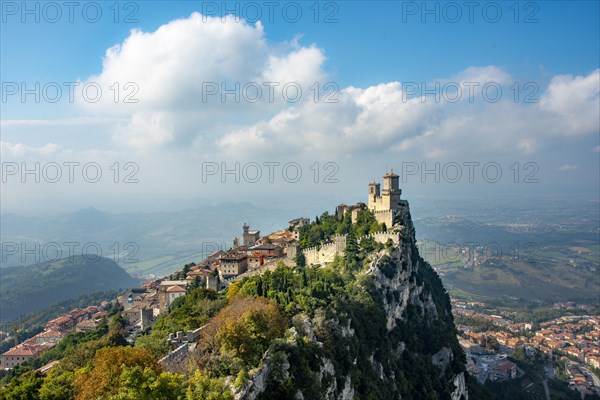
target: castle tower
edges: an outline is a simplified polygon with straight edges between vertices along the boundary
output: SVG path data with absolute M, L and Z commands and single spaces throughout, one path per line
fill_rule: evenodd
M 381 195 L 380 190 L 380 184 L 376 182 L 371 182 L 368 186 L 369 193 L 368 200 L 367 204 L 369 209 L 373 210 L 376 209 L 376 204 Z
M 382 192 L 382 199 L 384 207 L 390 210 L 397 210 L 399 207 L 401 191 L 399 187 L 399 176 L 393 173 L 393 171 L 384 175 L 384 188 Z
M 260 232 L 255 230 L 256 231 L 249 231 L 249 226 L 245 223 L 244 222 L 243 229 L 243 245 L 246 246 L 251 246 L 255 244 L 256 244 L 256 242 L 260 237 Z
M 244 222 L 243 229 L 243 234 L 242 238 L 243 240 L 242 242 L 244 246 L 248 246 L 249 244 L 250 239 L 249 230 L 249 226 L 245 223 Z
M 376 182 L 372 182 L 368 184 L 369 190 L 369 195 L 372 196 L 376 197 L 380 196 L 380 184 Z

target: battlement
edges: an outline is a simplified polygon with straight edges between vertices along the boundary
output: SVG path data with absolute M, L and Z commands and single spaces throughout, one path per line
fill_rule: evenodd
M 166 370 L 173 373 L 179 373 L 183 372 L 181 366 L 185 365 L 191 352 L 192 352 L 196 345 L 194 344 L 184 343 L 168 354 L 159 360 L 158 363 Z
M 395 236 L 399 235 L 397 233 L 386 231 L 377 231 L 379 232 L 370 233 L 366 235 L 362 236 L 356 239 L 359 241 L 365 238 L 370 237 L 374 237 L 380 235 L 384 235 Z
M 303 252 L 314 251 L 318 251 L 325 250 L 336 245 L 336 243 L 334 242 L 329 242 L 322 245 L 315 246 L 307 248 L 302 250 Z
M 320 245 L 314 246 L 304 249 L 303 248 L 303 252 L 312 251 L 317 251 L 326 249 L 332 246 L 338 245 L 342 240 L 345 246 L 345 242 L 347 235 L 345 234 L 335 234 L 332 241 Z
M 170 344 L 176 344 L 189 343 L 196 342 L 200 335 L 200 332 L 204 329 L 206 325 L 201 327 L 194 330 L 189 330 L 184 333 L 183 331 L 178 331 L 174 334 L 170 332 L 169 337 L 167 340 Z

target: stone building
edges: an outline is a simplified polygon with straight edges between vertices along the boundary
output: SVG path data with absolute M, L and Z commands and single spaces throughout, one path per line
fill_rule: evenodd
M 399 176 L 392 172 L 384 174 L 384 183 L 382 191 L 378 182 L 373 182 L 368 185 L 368 200 L 367 205 L 368 209 L 372 211 L 376 219 L 380 223 L 385 223 L 388 228 L 394 225 L 397 221 L 395 217 L 403 211 L 408 205 L 407 201 L 399 199 L 402 191 L 399 187 Z
M 33 358 L 35 358 L 40 355 L 44 351 L 56 346 L 54 343 L 37 344 L 32 341 L 27 341 L 13 348 L 1 355 L 1 364 L 4 369 L 11 369 L 16 367 Z
M 251 246 L 255 244 L 260 237 L 260 231 L 256 230 L 252 231 L 249 230 L 249 226 L 246 224 L 244 224 L 243 229 L 243 245 L 246 246 Z
M 225 278 L 236 276 L 244 272 L 248 269 L 248 255 L 236 252 L 232 252 L 220 257 L 221 265 L 220 269 L 221 275 Z
M 253 254 L 256 253 L 265 257 L 281 257 L 283 254 L 283 248 L 276 244 L 270 244 L 267 243 L 263 244 L 255 245 L 249 248 L 249 249 Z
M 174 281 L 166 280 L 160 283 L 157 290 L 158 294 L 158 299 L 159 309 L 161 313 L 166 311 L 172 302 L 177 298 L 182 296 L 186 294 L 186 288 L 190 281 L 186 280 L 178 280 Z M 139 309 L 138 311 L 137 311 L 139 316 Z
M 243 229 L 243 234 L 241 238 L 237 237 L 233 238 L 233 249 L 236 250 L 244 249 L 248 247 L 252 246 L 256 244 L 260 237 L 260 231 L 256 230 L 250 231 L 250 227 L 244 222 Z
M 264 264 L 265 260 L 265 256 L 258 252 L 254 252 L 248 256 L 248 267 L 252 269 L 252 268 L 256 268 Z
M 504 381 L 514 379 L 517 377 L 517 365 L 512 362 L 507 360 L 500 363 L 494 366 L 492 372 L 491 376 L 492 380 L 497 381 Z
M 384 187 L 382 192 L 380 189 L 380 183 L 376 182 L 369 183 L 369 192 L 368 203 L 367 203 L 369 210 L 376 211 L 399 210 L 400 202 L 401 189 L 399 189 L 399 176 L 392 172 L 384 175 Z

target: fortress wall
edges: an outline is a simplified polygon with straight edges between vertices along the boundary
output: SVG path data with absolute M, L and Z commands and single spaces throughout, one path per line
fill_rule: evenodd
M 331 243 L 326 244 L 320 247 L 314 247 L 307 249 L 303 251 L 306 261 L 307 265 L 315 264 L 319 264 L 324 265 L 333 262 L 336 255 L 340 253 L 340 247 L 342 247 L 341 252 L 343 256 L 343 248 L 345 248 L 345 237 L 343 238 L 344 245 L 342 246 L 337 240 Z
M 180 346 L 174 350 L 158 361 L 166 370 L 173 373 L 177 373 L 181 371 L 183 366 L 185 366 L 188 357 L 190 353 L 191 348 L 196 346 L 185 343 Z
M 346 235 L 336 235 L 333 242 L 324 245 L 320 247 L 314 247 L 303 250 L 307 265 L 313 265 L 317 264 L 326 265 L 332 262 L 336 255 L 343 256 L 346 245 Z M 358 242 L 367 237 L 372 237 L 377 242 L 384 244 L 386 244 L 390 238 L 396 246 L 400 241 L 400 233 L 382 232 L 377 232 L 356 239 Z
M 394 212 L 391 210 L 381 210 L 377 211 L 373 211 L 374 216 L 378 223 L 385 223 L 386 227 L 390 228 L 391 227 L 393 226 L 394 218 Z

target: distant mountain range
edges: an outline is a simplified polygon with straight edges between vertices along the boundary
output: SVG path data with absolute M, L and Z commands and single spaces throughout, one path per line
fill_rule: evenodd
M 7 322 L 22 314 L 30 313 L 60 301 L 77 297 L 88 294 L 115 289 L 123 289 L 137 286 L 141 282 L 132 277 L 111 259 L 91 256 L 75 256 L 51 262 L 45 262 L 24 266 L 4 268 L 0 274 L 0 322 Z
M 207 206 L 183 211 L 118 214 L 103 212 L 93 208 L 83 209 L 73 213 L 44 217 L 27 217 L 9 213 L 1 215 L 2 256 L 0 267 L 30 264 L 54 259 L 58 247 L 66 257 L 72 253 L 80 255 L 85 251 L 98 254 L 97 245 L 101 248 L 101 255 L 115 261 L 131 274 L 138 277 L 164 276 L 177 270 L 186 263 L 199 260 L 207 253 L 231 246 L 233 237 L 241 234 L 244 222 L 264 234 L 287 227 L 287 221 L 300 216 L 314 217 L 314 215 L 297 215 L 293 212 L 275 209 L 259 208 L 249 203 L 228 203 L 215 206 Z M 38 250 L 30 253 L 25 249 L 34 249 L 36 245 Z

